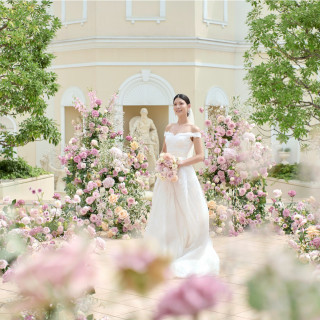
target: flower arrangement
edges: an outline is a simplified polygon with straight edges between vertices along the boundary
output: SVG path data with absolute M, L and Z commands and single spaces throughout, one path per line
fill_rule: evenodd
M 72 225 L 75 218 L 71 213 L 65 214 L 62 210 L 62 205 L 61 201 L 56 199 L 53 204 L 47 204 L 42 201 L 42 189 L 30 191 L 37 194 L 38 200 L 33 202 L 31 206 L 26 206 L 24 200 L 12 200 L 8 197 L 4 198 L 3 206 L 0 212 L 0 259 L 3 261 L 0 264 L 0 269 L 6 271 L 10 265 L 17 257 L 30 248 L 35 249 L 44 246 L 54 246 L 56 237 L 61 237 L 67 240 L 74 232 L 74 227 Z
M 230 235 L 236 235 L 249 225 L 253 226 L 262 223 L 265 213 L 266 194 L 265 189 L 265 179 L 268 175 L 267 170 L 271 163 L 269 149 L 261 143 L 261 137 L 256 137 L 252 130 L 254 126 L 243 120 L 234 121 L 239 118 L 235 110 L 232 116 L 217 115 L 214 119 L 205 121 L 207 132 L 202 132 L 208 152 L 208 158 L 204 160 L 205 167 L 198 170 L 197 174 L 202 183 L 207 201 L 217 200 L 229 208 L 228 215 L 230 223 L 224 223 L 224 230 L 228 231 Z M 219 214 L 213 216 L 219 220 Z M 219 221 L 214 220 L 214 225 Z
M 66 155 L 59 158 L 64 166 L 67 174 L 66 179 L 66 191 L 68 195 L 66 199 L 67 204 L 63 210 L 75 210 L 85 224 L 92 224 L 97 229 L 106 231 L 109 238 L 128 237 L 128 233 L 140 232 L 146 221 L 146 216 L 149 210 L 149 204 L 144 198 L 144 192 L 147 187 L 146 178 L 149 174 L 147 170 L 148 165 L 142 147 L 128 135 L 125 139 L 130 142 L 128 146 L 123 144 L 122 131 L 115 131 L 113 123 L 114 116 L 113 105 L 117 96 L 112 97 L 107 108 L 103 108 L 101 100 L 97 98 L 94 92 L 89 92 L 90 105 L 86 106 L 77 99 L 74 107 L 82 114 L 84 124 L 75 124 L 75 135 L 65 149 Z
M 90 238 L 94 239 L 97 249 L 104 249 L 104 240 L 98 237 L 92 224 L 87 225 L 72 211 L 65 212 L 63 209 L 65 205 L 58 194 L 54 194 L 54 200 L 51 204 L 43 202 L 41 189 L 36 190 L 31 190 L 31 192 L 37 195 L 38 200 L 33 202 L 31 205 L 26 205 L 25 200 L 11 200 L 10 197 L 4 197 L 0 212 L 0 269 L 4 273 L 8 271 L 17 258 L 26 252 L 31 252 L 39 250 L 43 248 L 54 248 L 65 242 L 69 241 L 76 233 L 80 232 Z
M 274 192 L 273 204 L 269 207 L 267 219 L 274 224 L 278 232 L 290 235 L 289 245 L 297 251 L 300 260 L 304 262 L 310 262 L 318 264 L 320 263 L 320 215 L 319 204 L 311 197 L 305 201 L 293 201 L 296 194 L 295 190 L 290 190 L 288 193 L 291 198 L 290 203 L 284 203 L 281 198 L 282 194 L 281 190 L 276 189 Z
M 161 179 L 163 180 L 167 180 L 172 182 L 176 182 L 178 179 L 178 162 L 174 155 L 173 155 L 169 153 L 161 153 L 158 160 L 157 159 L 156 166 L 157 176 Z
M 83 237 L 74 237 L 70 242 L 64 242 L 59 248 L 47 247 L 33 252 L 22 255 L 19 259 L 13 266 L 10 273 L 6 278 L 17 286 L 20 299 L 12 304 L 12 311 L 24 314 L 24 319 L 49 319 L 68 318 L 67 314 L 76 316 L 77 302 L 92 293 L 99 277 L 97 260 L 94 254 L 94 244 L 89 242 Z

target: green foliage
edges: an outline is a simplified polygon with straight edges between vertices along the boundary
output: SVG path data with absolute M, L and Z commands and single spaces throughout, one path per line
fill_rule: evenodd
M 247 22 L 249 29 L 247 40 L 251 43 L 251 47 L 245 54 L 245 64 L 247 71 L 246 79 L 251 90 L 250 102 L 254 110 L 252 118 L 258 125 L 268 124 L 278 129 L 278 139 L 283 142 L 287 141 L 290 136 L 300 140 L 305 139 L 312 128 L 312 124 L 320 122 L 320 83 L 318 75 L 320 70 L 320 0 L 303 1 L 283 0 L 279 1 L 269 0 L 246 0 L 252 5 L 252 9 L 247 18 Z
M 28 164 L 25 160 L 19 157 L 18 159 L 7 159 L 0 161 L 0 179 L 8 179 L 25 178 L 36 177 L 43 174 L 48 174 L 48 172 L 47 172 L 41 168 L 33 167 Z
M 291 164 L 281 164 L 281 163 L 274 166 L 269 170 L 268 175 L 270 177 L 276 178 L 279 179 L 283 179 L 287 181 L 292 180 L 311 181 L 315 181 L 316 176 L 314 175 L 313 168 L 310 168 L 299 163 Z
M 283 179 L 287 181 L 289 180 L 293 180 L 298 179 L 298 172 L 299 172 L 298 168 L 298 164 L 281 164 L 281 163 L 272 167 L 269 172 L 269 177 L 271 177 L 279 179 Z
M 52 1 L 42 1 L 0 0 L 0 85 L 0 116 L 11 116 L 19 119 L 19 131 L 15 133 L 2 131 L 0 135 L 0 144 L 3 154 L 7 157 L 12 157 L 14 153 L 14 147 L 24 145 L 35 140 L 44 139 L 56 145 L 60 140 L 60 134 L 54 121 L 47 118 L 45 114 L 47 106 L 46 100 L 55 94 L 59 88 L 56 82 L 56 74 L 48 70 L 54 56 L 47 52 L 47 48 L 61 24 L 57 18 L 47 13 Z

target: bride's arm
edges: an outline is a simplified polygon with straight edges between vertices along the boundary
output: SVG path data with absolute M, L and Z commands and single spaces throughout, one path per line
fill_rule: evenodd
M 194 137 L 193 139 L 195 154 L 195 156 L 189 158 L 184 160 L 181 160 L 178 165 L 178 167 L 191 165 L 195 164 L 204 160 L 204 154 L 202 145 L 202 141 L 200 137 Z
M 164 139 L 162 148 L 161 153 L 166 153 L 167 151 L 166 143 L 165 142 L 165 137 Z M 170 129 L 172 125 L 173 124 L 168 124 L 165 129 L 165 131 L 170 131 Z
M 165 139 L 164 139 L 162 148 L 161 153 L 166 153 L 167 151 L 166 142 L 165 144 Z

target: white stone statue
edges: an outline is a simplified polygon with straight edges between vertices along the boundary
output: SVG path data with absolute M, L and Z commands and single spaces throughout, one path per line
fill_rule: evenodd
M 149 166 L 148 169 L 151 173 L 154 171 L 156 160 L 159 154 L 159 140 L 157 130 L 152 119 L 148 118 L 148 111 L 145 107 L 140 110 L 140 116 L 136 116 L 132 118 L 129 122 L 129 127 L 130 135 L 135 138 L 143 142 L 148 149 L 148 151 L 146 155 Z
M 45 170 L 53 173 L 54 175 L 55 191 L 60 193 L 64 193 L 65 182 L 63 181 L 63 177 L 67 176 L 66 175 L 65 170 L 60 168 L 53 167 L 50 162 L 49 156 L 46 154 L 45 154 L 40 161 L 41 167 Z

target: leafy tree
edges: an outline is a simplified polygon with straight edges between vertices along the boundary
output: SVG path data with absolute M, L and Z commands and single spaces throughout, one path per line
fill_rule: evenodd
M 320 0 L 301 1 L 297 0 L 246 0 L 252 5 L 252 9 L 248 15 L 247 22 L 249 29 L 247 40 L 252 44 L 245 54 L 245 64 L 248 72 L 246 77 L 251 91 L 250 103 L 253 107 L 253 119 L 259 126 L 266 123 L 278 129 L 278 139 L 283 142 L 287 141 L 290 136 L 300 140 L 305 140 L 313 126 L 319 124 L 320 118 L 320 83 L 319 79 L 320 63 Z
M 48 45 L 61 25 L 59 19 L 49 14 L 50 1 L 43 1 L 39 2 L 35 0 L 26 1 L 16 0 L 0 0 L 0 112 L 0 116 L 11 116 L 17 119 L 19 128 L 16 133 L 6 131 L 3 125 L 0 134 L 0 144 L 6 157 L 12 157 L 14 146 L 22 146 L 32 141 L 44 139 L 56 145 L 60 140 L 60 134 L 53 120 L 47 118 L 45 114 L 47 106 L 45 99 L 54 95 L 58 89 L 55 73 L 47 70 L 54 56 L 46 51 Z

